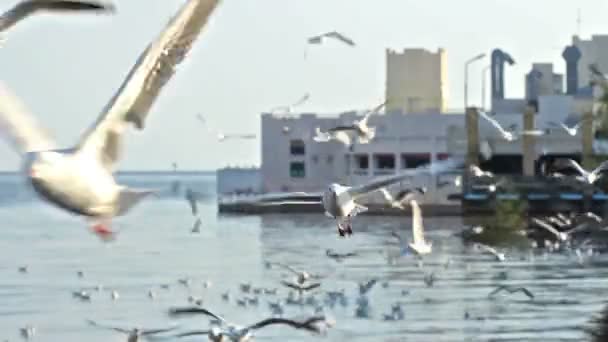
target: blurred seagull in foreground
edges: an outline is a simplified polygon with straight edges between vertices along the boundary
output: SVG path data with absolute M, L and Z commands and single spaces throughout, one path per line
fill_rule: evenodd
M 366 207 L 356 202 L 356 200 L 389 185 L 400 182 L 405 179 L 422 173 L 438 174 L 459 167 L 463 162 L 456 159 L 447 159 L 449 160 L 440 161 L 393 176 L 386 178 L 376 179 L 366 184 L 351 186 L 346 186 L 335 183 L 330 184 L 326 190 L 322 193 L 311 193 L 299 192 L 280 195 L 260 196 L 252 200 L 254 204 L 259 205 L 315 204 L 319 203 L 322 204 L 326 216 L 336 220 L 339 236 L 352 235 L 352 218 L 361 213 L 367 211 Z
M 342 42 L 350 46 L 355 46 L 355 42 L 351 39 L 342 34 L 335 31 L 331 31 L 333 32 L 328 32 L 320 35 L 311 37 L 308 39 L 308 43 L 311 44 L 320 44 L 323 42 L 324 38 L 331 38 Z
M 89 217 L 98 222 L 92 229 L 97 233 L 106 233 L 111 230 L 106 223 L 113 217 L 125 214 L 136 204 L 154 191 L 133 189 L 117 184 L 113 174 L 115 165 L 119 158 L 120 142 L 125 130 L 130 123 L 141 130 L 144 126 L 147 115 L 162 88 L 174 74 L 176 65 L 184 59 L 219 0 L 188 0 L 158 37 L 144 51 L 118 91 L 106 106 L 91 129 L 87 131 L 76 146 L 65 149 L 58 149 L 53 141 L 45 134 L 15 95 L 0 82 L 0 127 L 15 149 L 23 155 L 23 169 L 37 193 L 49 202 L 72 213 Z
M 239 326 L 228 322 L 223 318 L 206 309 L 198 307 L 193 307 L 189 308 L 174 308 L 169 311 L 169 316 L 176 316 L 197 314 L 201 314 L 209 316 L 220 323 L 219 326 L 215 326 L 208 330 L 202 331 L 195 331 L 179 334 L 174 337 L 183 337 L 201 335 L 207 335 L 210 341 L 217 342 L 231 341 L 234 342 L 245 342 L 253 340 L 253 333 L 257 330 L 272 325 L 286 325 L 296 329 L 300 329 L 309 331 L 318 334 L 322 333 L 326 328 L 334 326 L 335 322 L 323 316 L 314 317 L 301 321 L 279 318 L 269 318 L 245 327 Z
M 0 16 L 0 33 L 8 30 L 22 20 L 37 13 L 42 13 L 46 12 L 51 13 L 78 13 L 85 12 L 108 13 L 115 13 L 115 7 L 112 3 L 107 3 L 91 0 L 23 0 Z
M 91 320 L 87 320 L 88 323 L 93 326 L 105 329 L 113 330 L 117 332 L 123 333 L 128 335 L 127 342 L 139 342 L 141 337 L 154 335 L 163 333 L 175 330 L 177 326 L 172 327 L 163 329 L 154 329 L 146 330 L 138 328 L 128 329 L 107 326 L 101 325 Z

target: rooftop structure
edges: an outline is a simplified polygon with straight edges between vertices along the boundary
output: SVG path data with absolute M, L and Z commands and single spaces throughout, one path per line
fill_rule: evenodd
M 447 107 L 447 61 L 446 50 L 440 49 L 435 53 L 422 49 L 404 49 L 401 53 L 387 48 L 386 53 L 386 96 L 387 102 L 386 107 L 388 112 L 415 113 L 422 113 L 445 112 Z

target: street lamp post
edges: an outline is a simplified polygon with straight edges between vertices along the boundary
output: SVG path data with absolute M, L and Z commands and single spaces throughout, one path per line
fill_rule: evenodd
M 482 105 L 481 106 L 483 111 L 487 110 L 486 109 L 486 94 L 487 90 L 486 89 L 487 77 L 487 73 L 492 65 L 487 65 L 482 69 L 481 96 L 481 101 Z
M 475 56 L 465 62 L 465 69 L 464 90 L 464 97 L 465 111 L 467 107 L 468 109 L 468 69 L 469 65 L 476 61 L 480 60 L 485 57 L 486 53 L 482 53 L 480 54 Z

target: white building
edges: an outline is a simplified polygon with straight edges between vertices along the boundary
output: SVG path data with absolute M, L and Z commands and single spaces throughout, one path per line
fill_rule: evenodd
M 448 98 L 447 89 L 447 58 L 445 50 L 441 49 L 434 53 L 424 49 L 404 49 L 401 53 L 387 48 L 386 53 L 386 95 L 387 103 L 386 107 L 389 112 L 397 111 L 405 113 L 445 112 Z
M 400 112 L 390 112 L 370 117 L 369 124 L 376 127 L 376 137 L 370 144 L 355 144 L 353 151 L 339 142 L 314 142 L 313 137 L 318 126 L 322 131 L 339 125 L 350 124 L 355 120 L 362 117 L 362 113 L 349 112 L 331 116 L 307 113 L 294 116 L 282 116 L 264 113 L 261 120 L 262 160 L 261 172 L 262 192 L 320 191 L 331 182 L 346 184 L 358 184 L 368 181 L 372 178 L 390 175 L 454 155 L 465 155 L 467 143 L 464 114 L 418 113 L 405 115 Z M 536 117 L 536 127 L 542 129 L 550 127 L 548 122 L 574 121 L 579 118 L 582 105 L 570 96 L 561 95 L 539 96 L 539 111 Z M 560 129 L 552 129 L 550 134 L 537 139 L 536 152 L 538 157 L 554 155 L 576 155 L 582 151 L 582 136 L 571 137 Z M 520 141 L 506 142 L 487 121 L 480 119 L 479 128 L 480 142 L 489 145 L 494 159 L 521 158 L 522 145 Z M 414 185 L 428 186 L 429 194 L 425 197 L 424 202 L 441 203 L 445 201 L 448 193 L 459 192 L 450 186 L 438 190 L 437 184 L 456 177 L 447 175 L 440 179 L 432 179 L 427 176 L 409 180 Z M 520 130 L 524 128 L 522 111 L 498 114 L 494 117 L 505 127 L 513 125 Z

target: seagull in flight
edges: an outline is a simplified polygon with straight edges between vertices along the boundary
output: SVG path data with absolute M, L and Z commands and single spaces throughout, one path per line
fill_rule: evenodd
M 573 136 L 573 137 L 577 135 L 578 131 L 584 122 L 588 121 L 588 119 L 583 119 L 578 122 L 578 123 L 571 127 L 567 126 L 566 124 L 561 122 L 559 123 L 552 121 L 547 123 L 550 125 L 554 127 L 558 127 L 563 129 L 568 135 Z
M 405 209 L 404 205 L 408 202 L 417 194 L 424 195 L 427 190 L 425 187 L 416 187 L 418 188 L 404 190 L 398 193 L 395 199 L 385 188 L 381 188 L 380 190 L 385 200 L 390 206 L 392 208 L 404 210 Z
M 523 287 L 515 287 L 504 285 L 498 287 L 489 294 L 488 297 L 491 298 L 493 297 L 500 292 L 505 291 L 511 294 L 518 292 L 522 292 L 524 294 L 530 299 L 534 299 L 534 296 L 527 288 Z
M 344 139 L 344 134 L 338 135 L 339 132 L 350 133 L 354 133 L 358 139 L 359 143 L 365 144 L 370 142 L 375 136 L 375 127 L 369 127 L 367 123 L 370 116 L 380 111 L 385 105 L 386 101 L 381 104 L 369 112 L 360 120 L 356 120 L 350 125 L 333 127 L 326 132 L 321 132 L 318 127 L 316 131 L 316 135 L 312 140 L 319 142 L 324 142 L 332 140 L 337 140 L 342 142 L 346 145 L 350 145 L 350 136 L 348 140 Z
M 289 105 L 276 107 L 270 110 L 271 113 L 275 113 L 276 111 L 281 110 L 286 113 L 291 113 L 295 107 L 302 105 L 310 99 L 310 95 L 309 93 L 305 93 L 302 97 L 293 103 Z
M 254 134 L 228 134 L 218 131 L 213 130 L 207 125 L 207 121 L 202 114 L 196 114 L 196 118 L 201 124 L 205 126 L 205 127 L 210 134 L 215 135 L 219 142 L 223 142 L 227 140 L 232 140 L 237 139 L 248 140 L 255 139 L 258 137 Z
M 441 173 L 457 167 L 461 165 L 462 161 L 455 159 L 447 159 L 447 160 L 435 162 L 431 164 L 411 170 L 406 171 L 397 175 L 373 180 L 369 183 L 355 186 L 346 186 L 335 183 L 330 184 L 323 193 L 311 193 L 299 192 L 276 196 L 258 196 L 254 203 L 258 205 L 314 204 L 321 203 L 327 217 L 336 220 L 339 235 L 343 237 L 347 235 L 352 235 L 352 218 L 361 213 L 367 211 L 366 207 L 356 202 L 356 200 L 382 188 L 419 174 L 427 173 L 434 174 Z
M 568 234 L 563 232 L 558 231 L 557 229 L 550 224 L 544 220 L 535 217 L 531 219 L 536 225 L 544 229 L 555 236 L 557 239 L 563 242 L 567 241 L 569 238 Z
M 409 247 L 419 256 L 431 253 L 432 249 L 432 243 L 425 240 L 424 235 L 424 228 L 423 224 L 422 211 L 419 205 L 415 199 L 410 200 L 410 204 L 412 211 L 412 228 L 413 242 L 409 243 Z
M 514 129 L 515 126 L 513 125 L 508 129 L 504 129 L 496 119 L 490 117 L 485 113 L 483 111 L 479 111 L 479 115 L 487 121 L 493 126 L 495 127 L 504 140 L 511 142 L 519 139 L 522 135 L 537 136 L 541 136 L 547 134 L 547 130 L 525 130 L 517 133 Z
M 188 202 L 191 208 L 192 214 L 194 216 L 198 215 L 198 211 L 197 198 L 196 193 L 189 188 L 188 187 L 185 194 L 185 198 Z
M 304 291 L 310 291 L 318 288 L 322 285 L 319 283 L 314 283 L 307 285 L 306 285 L 299 283 L 294 283 L 285 281 L 281 281 L 281 284 L 292 289 L 296 290 L 300 296 L 301 297 Z
M 478 243 L 474 244 L 483 251 L 494 256 L 497 261 L 505 261 L 506 257 L 504 253 L 499 252 L 494 248 L 490 246 L 484 244 Z
M 470 165 L 469 167 L 469 171 L 471 175 L 478 178 L 483 177 L 494 177 L 494 174 L 491 172 L 487 171 L 483 171 L 479 166 L 475 165 Z
M 45 12 L 52 13 L 75 13 L 80 12 L 111 13 L 115 13 L 115 6 L 110 3 L 104 3 L 99 1 L 89 0 L 23 0 L 9 10 L 0 15 L 0 33 L 8 30 L 22 20 L 37 13 Z
M 17 97 L 4 85 L 0 83 L 0 131 L 23 156 L 23 169 L 36 192 L 47 201 L 69 212 L 105 222 L 116 216 L 125 215 L 135 204 L 155 191 L 132 189 L 117 183 L 113 173 L 115 165 L 119 159 L 120 145 L 125 129 L 131 124 L 142 130 L 149 111 L 161 90 L 175 72 L 175 68 L 186 56 L 203 27 L 220 0 L 188 0 L 161 33 L 144 51 L 117 92 L 106 106 L 94 124 L 74 147 L 58 149 L 56 145 L 42 130 Z M 95 232 L 106 232 L 110 230 L 106 224 L 100 223 L 93 227 Z
M 311 37 L 308 39 L 308 43 L 311 44 L 320 44 L 323 42 L 324 38 L 331 38 L 342 42 L 348 45 L 353 47 L 357 44 L 351 39 L 342 34 L 335 31 L 331 31 L 333 32 L 328 32 L 323 34 Z
M 358 283 L 359 293 L 360 296 L 366 296 L 371 290 L 377 282 L 379 280 L 375 279 L 372 279 L 366 282 Z
M 127 342 L 136 342 L 140 341 L 140 338 L 144 337 L 163 333 L 168 332 L 175 330 L 177 326 L 172 327 L 163 329 L 151 329 L 147 330 L 139 328 L 127 329 L 120 328 L 101 325 L 96 322 L 92 320 L 87 320 L 88 323 L 93 326 L 105 329 L 107 329 L 122 333 L 129 335 L 128 336 Z
M 271 265 L 275 265 L 285 269 L 295 274 L 296 278 L 296 282 L 299 284 L 303 284 L 307 281 L 311 279 L 318 279 L 323 278 L 319 275 L 313 275 L 303 270 L 298 270 L 288 265 L 280 263 L 271 263 Z
M 331 249 L 327 249 L 326 252 L 326 256 L 338 262 L 342 262 L 343 261 L 347 258 L 358 256 L 358 254 L 354 252 L 342 253 L 338 253 L 334 251 Z
M 223 318 L 206 309 L 198 307 L 193 307 L 189 308 L 174 308 L 169 311 L 169 316 L 176 316 L 198 314 L 202 314 L 211 317 L 221 324 L 204 331 L 195 331 L 179 334 L 174 337 L 184 337 L 200 335 L 207 335 L 210 341 L 217 342 L 231 341 L 234 342 L 247 342 L 253 340 L 253 333 L 257 330 L 272 325 L 286 325 L 299 330 L 305 330 L 317 334 L 322 333 L 324 328 L 331 327 L 336 323 L 323 316 L 312 317 L 302 321 L 280 318 L 269 318 L 248 326 L 243 327 L 228 322 Z
M 608 171 L 608 161 L 605 161 L 593 170 L 590 172 L 582 168 L 580 164 L 575 161 L 571 159 L 561 159 L 559 164 L 564 163 L 566 164 L 563 166 L 568 166 L 575 169 L 580 175 L 580 177 L 576 177 L 589 184 L 593 184 L 602 176 L 603 172 Z

